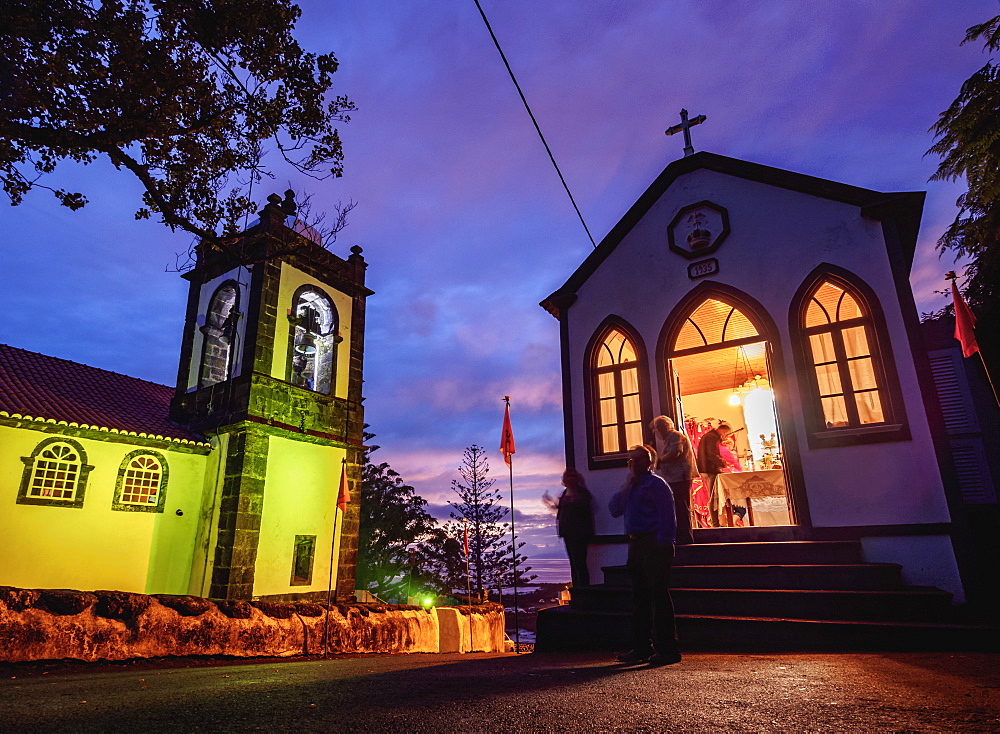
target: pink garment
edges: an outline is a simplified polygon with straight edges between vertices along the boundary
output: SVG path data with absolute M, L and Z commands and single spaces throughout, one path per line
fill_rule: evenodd
M 739 460 L 735 454 L 729 447 L 724 444 L 720 443 L 719 448 L 720 454 L 727 464 L 725 472 L 739 472 L 744 471 Z

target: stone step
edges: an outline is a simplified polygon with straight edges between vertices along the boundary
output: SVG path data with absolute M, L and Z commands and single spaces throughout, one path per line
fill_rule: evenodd
M 899 564 L 865 563 L 858 541 L 777 541 L 744 543 L 699 543 L 679 547 L 670 578 L 683 648 L 691 650 L 761 651 L 928 650 L 1000 650 L 1000 629 L 956 624 L 950 594 L 939 589 L 904 586 Z M 626 566 L 604 567 L 604 585 L 573 588 L 571 605 L 539 612 L 536 649 L 627 649 L 630 645 L 630 578 Z
M 941 622 L 951 618 L 951 594 L 934 588 L 908 587 L 900 590 L 879 590 L 845 591 L 788 589 L 784 590 L 673 588 L 671 592 L 677 614 L 737 616 L 742 617 L 776 617 L 798 619 Z M 581 610 L 629 612 L 631 608 L 630 594 L 619 588 L 597 587 L 582 587 L 573 591 L 572 608 Z
M 778 564 L 783 565 L 854 564 L 864 562 L 862 546 L 858 541 L 783 541 L 777 542 L 702 543 L 677 546 L 674 565 L 743 565 L 747 564 L 764 565 Z
M 919 651 L 953 651 L 1000 652 L 1000 628 L 974 625 L 903 622 L 800 619 L 724 616 L 678 615 L 677 624 L 682 651 L 778 652 Z M 597 612 L 562 606 L 539 611 L 535 650 L 539 652 L 581 650 L 628 650 L 631 646 L 630 630 L 631 614 L 623 612 Z
M 726 565 L 674 566 L 671 573 L 671 586 L 675 588 L 764 589 L 886 590 L 903 588 L 900 574 L 901 566 L 897 564 L 869 563 L 851 564 L 795 565 Z M 628 570 L 623 566 L 605 567 L 605 586 L 627 590 L 630 585 Z

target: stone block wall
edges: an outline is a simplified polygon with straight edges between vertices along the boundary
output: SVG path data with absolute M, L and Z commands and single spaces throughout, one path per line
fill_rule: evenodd
M 504 650 L 506 641 L 502 615 L 498 604 L 495 614 L 500 614 L 500 625 L 496 624 L 492 614 L 483 614 L 480 610 L 484 607 L 470 606 L 436 608 L 439 627 L 439 653 L 462 653 L 482 651 L 497 651 Z
M 503 611 L 497 604 L 453 610 L 352 604 L 327 607 L 320 604 L 230 600 L 214 601 L 191 596 L 145 595 L 114 591 L 33 590 L 0 586 L 0 662 L 72 659 L 87 661 L 179 656 L 289 657 L 303 655 L 358 653 L 404 653 L 454 651 L 450 640 L 442 647 L 442 621 L 449 634 L 455 633 L 454 616 L 462 617 L 458 636 L 470 635 L 459 644 L 460 651 L 500 652 L 504 650 Z

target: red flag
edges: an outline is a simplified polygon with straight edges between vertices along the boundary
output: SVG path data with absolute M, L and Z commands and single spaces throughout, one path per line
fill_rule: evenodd
M 346 506 L 350 501 L 350 497 L 346 474 L 346 461 L 342 465 L 342 473 L 339 494 L 337 504 L 338 509 L 343 513 L 346 512 Z
M 509 407 L 509 396 L 505 396 L 506 405 L 500 445 L 499 450 L 504 456 L 505 463 L 511 467 L 511 455 L 516 453 L 515 444 L 511 425 Z
M 956 281 L 952 278 L 952 292 L 954 309 L 956 321 L 954 336 L 961 343 L 963 356 L 967 358 L 979 351 L 979 347 L 974 332 L 976 321 L 975 316 L 957 288 Z
M 469 554 L 469 545 L 468 526 L 467 522 L 463 522 L 464 538 L 464 553 L 468 558 Z

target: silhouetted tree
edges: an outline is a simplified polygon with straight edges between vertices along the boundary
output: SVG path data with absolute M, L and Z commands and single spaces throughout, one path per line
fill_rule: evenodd
M 463 518 L 469 522 L 470 569 L 473 593 L 479 595 L 486 588 L 494 583 L 499 571 L 503 586 L 512 585 L 514 580 L 509 523 L 504 521 L 510 511 L 501 504 L 501 493 L 493 488 L 495 480 L 489 478 L 489 463 L 484 450 L 475 444 L 464 450 L 462 463 L 458 470 L 462 480 L 452 480 L 452 489 L 459 497 L 461 501 L 448 503 L 455 510 L 449 514 L 454 519 L 459 521 Z M 525 575 L 532 569 L 524 563 L 525 557 L 517 553 L 518 584 L 525 584 L 535 577 Z M 519 541 L 516 548 L 521 549 L 525 544 Z
M 362 468 L 361 501 L 357 578 L 357 588 L 370 590 L 384 599 L 405 597 L 414 574 L 419 578 L 420 571 L 413 566 L 418 557 L 410 550 L 418 540 L 435 531 L 435 521 L 425 509 L 426 501 L 417 495 L 413 487 L 405 484 L 399 474 L 386 463 L 372 464 L 370 457 L 380 446 L 368 444 L 365 449 Z M 364 435 L 367 444 L 375 435 L 366 431 Z
M 301 9 L 287 0 L 0 0 L 0 181 L 13 206 L 34 188 L 49 189 L 63 205 L 76 210 L 88 203 L 84 193 L 50 188 L 40 181 L 64 160 L 88 164 L 104 156 L 118 169 L 130 172 L 144 189 L 136 218 L 156 216 L 171 228 L 180 228 L 221 249 L 256 205 L 241 191 L 247 183 L 271 175 L 263 163 L 266 144 L 297 170 L 316 179 L 341 175 L 343 154 L 336 123 L 348 121 L 353 105 L 346 97 L 329 95 L 338 63 L 334 55 L 305 53 L 292 36 Z
M 959 211 L 955 219 L 938 240 L 937 246 L 971 258 L 966 296 L 972 307 L 982 307 L 1000 297 L 1000 67 L 991 59 L 965 82 L 958 96 L 931 129 L 937 140 L 929 151 L 943 158 L 931 181 L 965 179 L 968 189 L 956 201 Z M 981 39 L 989 52 L 1000 51 L 1000 15 L 969 28 L 962 44 Z
M 422 583 L 433 588 L 438 594 L 447 595 L 466 590 L 466 567 L 463 552 L 461 534 L 455 535 L 455 523 L 447 523 L 431 530 L 424 536 L 416 547 L 417 576 Z

